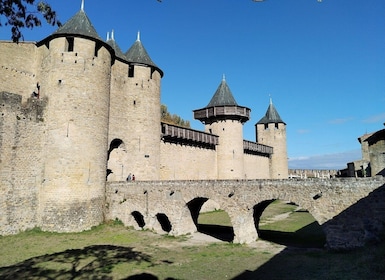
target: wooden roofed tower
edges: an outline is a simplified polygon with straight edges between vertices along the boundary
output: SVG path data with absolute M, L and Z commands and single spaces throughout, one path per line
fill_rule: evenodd
M 246 107 L 238 105 L 234 98 L 232 93 L 224 76 L 221 82 L 209 103 L 206 107 L 200 109 L 194 110 L 194 118 L 201 121 L 205 126 L 205 131 L 219 136 L 217 148 L 217 161 L 218 179 L 243 179 L 245 175 L 244 173 L 243 144 L 243 124 L 249 120 L 250 113 L 250 109 Z

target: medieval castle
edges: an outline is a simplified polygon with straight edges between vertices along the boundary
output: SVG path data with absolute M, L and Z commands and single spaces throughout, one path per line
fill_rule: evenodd
M 194 118 L 200 120 L 205 126 L 204 132 L 160 122 L 160 85 L 163 72 L 151 59 L 139 38 L 126 53 L 122 52 L 112 36 L 105 41 L 100 38 L 81 6 L 81 10 L 52 34 L 40 41 L 16 43 L 5 41 L 0 42 L 0 183 L 1 189 L 0 208 L 6 215 L 0 215 L 0 224 L 7 227 L 6 232 L 16 232 L 11 221 L 22 217 L 28 221 L 26 228 L 35 225 L 47 230 L 62 230 L 52 225 L 66 224 L 71 212 L 80 219 L 69 231 L 82 230 L 100 222 L 103 214 L 106 181 L 124 181 L 130 173 L 138 180 L 172 180 L 279 179 L 288 177 L 288 166 L 286 144 L 286 127 L 271 101 L 266 113 L 256 125 L 256 142 L 243 140 L 243 124 L 249 120 L 250 109 L 237 104 L 224 78 L 207 106 L 194 111 Z M 17 198 L 12 206 L 6 202 L 13 198 Z

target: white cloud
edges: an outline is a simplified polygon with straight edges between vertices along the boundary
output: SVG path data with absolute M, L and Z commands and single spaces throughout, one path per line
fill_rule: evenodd
M 346 168 L 348 162 L 351 162 L 362 158 L 361 152 L 360 148 L 356 150 L 347 151 L 339 153 L 318 155 L 305 156 L 290 158 L 288 163 L 290 169 L 328 169 L 332 170 L 336 169 L 338 170 Z
M 300 134 L 305 134 L 310 133 L 310 130 L 304 129 L 299 129 L 296 131 Z
M 361 121 L 364 123 L 371 123 L 384 122 L 385 120 L 385 112 L 377 115 L 375 115 L 371 116 Z
M 331 124 L 343 124 L 353 120 L 355 120 L 351 117 L 347 117 L 349 118 L 342 118 L 331 120 L 328 122 Z

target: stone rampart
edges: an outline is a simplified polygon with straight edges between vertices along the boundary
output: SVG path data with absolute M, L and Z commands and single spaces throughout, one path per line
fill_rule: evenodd
M 35 227 L 38 223 L 39 193 L 39 185 L 42 180 L 42 155 L 43 119 L 42 117 L 46 102 L 41 100 L 33 99 L 29 99 L 25 107 L 21 107 L 21 96 L 4 92 L 0 93 L 0 194 L 0 223 L 2 226 L 0 229 L 0 234 L 14 234 L 20 231 Z

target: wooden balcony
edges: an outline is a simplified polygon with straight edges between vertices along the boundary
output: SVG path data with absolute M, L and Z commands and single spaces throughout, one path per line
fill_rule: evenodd
M 191 129 L 161 122 L 162 139 L 167 142 L 172 142 L 189 145 L 215 148 L 218 143 L 219 136 L 208 133 Z
M 255 154 L 259 154 L 263 155 L 268 156 L 273 153 L 273 147 L 250 141 L 244 140 L 243 142 L 244 152 L 246 153 Z

